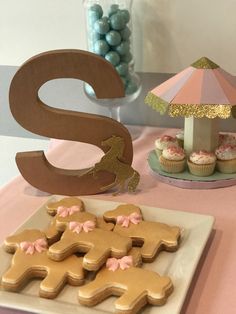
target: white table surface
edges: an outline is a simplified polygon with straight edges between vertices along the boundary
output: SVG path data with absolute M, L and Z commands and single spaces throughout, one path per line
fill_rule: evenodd
M 34 139 L 18 137 L 0 136 L 0 167 L 1 171 L 0 178 L 0 187 L 6 184 L 12 179 L 19 174 L 18 168 L 15 162 L 15 156 L 17 152 L 29 151 L 36 150 L 47 150 L 49 144 L 49 140 Z

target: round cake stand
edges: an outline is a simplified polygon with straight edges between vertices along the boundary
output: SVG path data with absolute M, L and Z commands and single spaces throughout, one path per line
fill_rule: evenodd
M 231 186 L 236 185 L 236 174 L 229 174 L 227 179 L 227 174 L 223 174 L 217 173 L 217 179 L 213 179 L 216 177 L 214 175 L 202 180 L 198 177 L 192 176 L 193 178 L 190 179 L 186 178 L 184 174 L 169 174 L 164 172 L 160 169 L 158 160 L 156 156 L 155 151 L 150 151 L 148 158 L 148 163 L 150 168 L 152 172 L 160 182 L 161 182 L 181 188 L 186 189 L 211 189 L 222 188 Z

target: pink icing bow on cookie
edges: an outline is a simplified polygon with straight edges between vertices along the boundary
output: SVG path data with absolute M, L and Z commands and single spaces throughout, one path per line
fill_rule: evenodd
M 45 239 L 41 238 L 33 242 L 29 242 L 25 241 L 20 243 L 20 248 L 28 254 L 32 255 L 33 254 L 36 252 L 38 252 L 40 253 L 46 250 L 47 248 L 47 243 Z
M 57 214 L 61 217 L 66 218 L 64 217 L 70 216 L 76 212 L 80 211 L 80 207 L 76 205 L 69 207 L 59 206 L 57 209 Z
M 133 260 L 132 256 L 125 256 L 120 259 L 112 258 L 107 259 L 106 266 L 109 270 L 113 271 L 113 272 L 120 268 L 122 270 L 124 270 L 130 268 L 132 265 L 133 267 Z
M 78 223 L 80 222 L 73 221 L 69 223 L 69 229 L 73 231 L 71 232 L 75 232 L 79 234 L 81 231 L 85 231 L 87 233 L 91 231 L 95 228 L 95 223 L 92 221 L 88 220 L 83 223 Z
M 129 227 L 130 222 L 131 223 L 135 224 L 135 225 L 140 223 L 142 220 L 142 216 L 139 214 L 135 212 L 129 215 L 130 216 L 125 216 L 123 215 L 117 216 L 117 224 L 121 224 L 122 226 L 123 227 L 127 227 L 125 228 Z

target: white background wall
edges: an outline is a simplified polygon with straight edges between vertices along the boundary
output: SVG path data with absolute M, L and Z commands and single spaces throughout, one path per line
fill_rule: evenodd
M 201 56 L 207 56 L 227 70 L 236 75 L 236 0 L 134 0 L 133 10 L 134 16 L 134 35 L 136 62 L 136 70 L 147 72 L 176 72 L 186 67 Z M 0 65 L 19 65 L 33 55 L 46 50 L 65 48 L 73 48 L 86 49 L 85 23 L 82 0 L 0 0 Z

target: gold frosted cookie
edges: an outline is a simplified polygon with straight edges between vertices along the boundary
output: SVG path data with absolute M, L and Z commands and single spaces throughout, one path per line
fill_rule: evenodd
M 78 220 L 69 222 L 60 240 L 52 245 L 49 249 L 49 255 L 53 260 L 60 261 L 72 254 L 78 252 L 86 253 L 83 259 L 83 267 L 88 270 L 98 270 L 105 262 L 107 258 L 111 256 L 116 257 L 122 257 L 128 252 L 132 245 L 131 239 L 110 231 L 100 229 L 96 227 L 96 217 L 90 213 L 82 212 Z
M 85 209 L 83 201 L 76 197 L 66 197 L 56 202 L 52 202 L 47 204 L 47 210 L 50 215 L 54 216 L 49 226 L 45 231 L 48 240 L 50 244 L 55 242 L 60 239 L 62 233 L 70 221 L 80 221 L 81 217 L 83 217 L 83 212 L 84 214 Z M 112 230 L 115 224 L 110 223 L 106 223 L 102 216 L 97 219 L 97 227 L 106 230 Z M 89 218 L 95 221 L 96 218 Z
M 163 305 L 173 290 L 173 286 L 170 278 L 165 276 L 161 276 L 155 272 L 137 267 L 140 263 L 141 257 L 134 248 L 127 255 L 119 259 L 113 258 L 109 258 L 106 263 L 96 276 L 95 280 L 79 288 L 78 297 L 80 303 L 87 306 L 93 306 L 101 302 L 105 299 L 112 295 L 116 296 L 120 296 L 115 303 L 115 308 L 117 313 L 132 314 L 137 313 L 141 308 L 147 304 L 156 305 Z
M 60 239 L 62 232 L 64 231 L 67 224 L 69 222 L 72 220 L 76 220 L 76 217 L 81 214 L 80 213 L 84 211 L 84 203 L 79 198 L 75 197 L 66 197 L 58 201 L 52 202 L 50 202 L 46 205 L 47 211 L 51 216 L 54 216 L 48 228 L 44 231 L 48 240 L 50 244 L 55 242 Z
M 178 247 L 180 236 L 180 228 L 176 226 L 170 226 L 166 224 L 157 222 L 148 221 L 144 221 L 142 215 L 140 208 L 131 204 L 119 205 L 116 209 L 104 213 L 104 219 L 107 221 L 115 222 L 116 224 L 113 230 L 114 232 L 127 237 L 131 238 L 134 246 L 141 246 L 141 253 L 143 261 L 148 262 L 152 262 L 155 258 L 159 251 L 163 250 L 170 251 L 175 251 Z
M 83 258 L 73 255 L 59 263 L 52 260 L 48 257 L 48 246 L 45 235 L 44 233 L 36 229 L 27 229 L 20 233 L 6 238 L 5 243 L 6 252 L 15 252 L 13 256 L 10 268 L 4 273 L 1 280 L 1 284 L 4 289 L 10 291 L 17 291 L 24 287 L 32 278 L 44 278 L 40 284 L 39 296 L 47 298 L 53 298 L 57 296 L 66 283 L 73 285 L 82 285 L 84 278 L 84 271 L 82 265 Z
M 84 211 L 84 204 L 82 200 L 77 197 L 66 197 L 61 199 L 58 201 L 46 203 L 48 204 L 46 205 L 48 213 L 53 216 L 57 213 L 60 212 L 63 214 L 65 214 L 67 216 L 72 214 L 75 212 L 80 211 L 78 212 Z
M 107 223 L 102 216 L 97 216 L 97 228 L 104 229 L 102 230 L 112 231 L 114 228 L 114 224 L 112 223 Z

